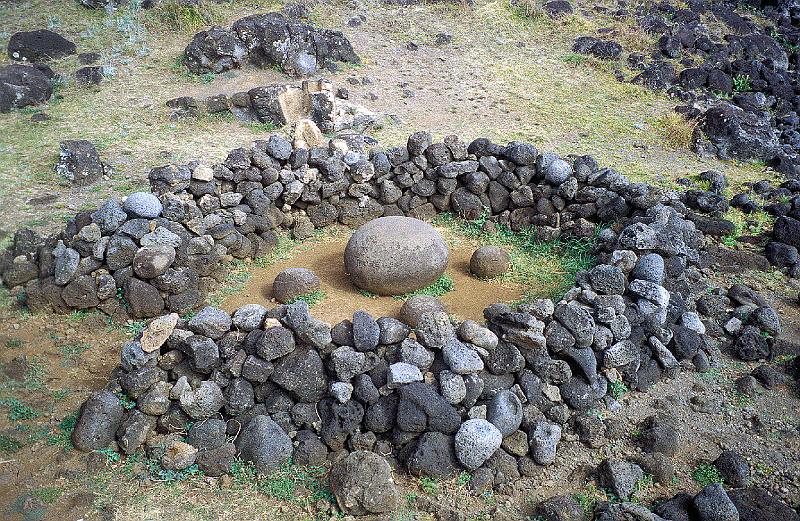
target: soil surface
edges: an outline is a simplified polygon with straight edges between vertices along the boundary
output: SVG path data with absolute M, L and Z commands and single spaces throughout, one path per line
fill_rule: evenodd
M 523 16 L 510 2 L 478 0 L 473 9 L 449 4 L 401 6 L 372 3 L 329 2 L 311 6 L 312 22 L 346 32 L 364 65 L 319 74 L 350 90 L 350 99 L 392 117 L 372 133 L 384 147 L 402 144 L 412 130 L 430 129 L 437 139 L 454 132 L 466 140 L 483 135 L 503 142 L 520 139 L 563 154 L 594 154 L 603 166 L 613 167 L 634 179 L 672 187 L 675 179 L 712 169 L 726 174 L 735 190 L 742 182 L 775 177 L 763 164 L 703 160 L 684 147 L 669 146 L 664 122 L 677 101 L 614 78 L 615 69 L 632 76 L 624 61 L 606 62 L 589 58 L 576 63 L 570 49 L 575 36 L 607 34 L 622 42 L 627 51 L 650 51 L 652 38 L 615 20 L 616 1 L 575 1 L 576 15 L 557 20 Z M 241 69 L 213 77 L 192 77 L 175 62 L 195 31 L 166 26 L 156 11 L 86 10 L 73 0 L 0 1 L 0 48 L 13 33 L 49 27 L 76 42 L 79 52 L 102 51 L 102 64 L 112 73 L 99 87 L 81 88 L 74 83 L 77 56 L 49 63 L 65 80 L 47 106 L 0 115 L 0 239 L 23 225 L 54 233 L 79 210 L 96 207 L 107 199 L 147 187 L 148 169 L 173 161 L 220 161 L 232 149 L 268 135 L 266 128 L 206 118 L 172 121 L 165 100 L 183 95 L 206 96 L 273 83 L 298 83 L 272 70 Z M 0 520 L 240 520 L 244 519 L 319 520 L 337 518 L 329 502 L 310 498 L 302 481 L 291 499 L 278 499 L 232 479 L 191 478 L 176 484 L 153 478 L 142 461 L 115 461 L 102 454 L 82 454 L 70 449 L 65 426 L 91 391 L 103 388 L 119 359 L 120 347 L 142 324 L 111 324 L 101 314 L 32 315 L 16 308 L 5 293 L 0 293 Z M 700 488 L 691 475 L 698 464 L 712 461 L 725 447 L 740 451 L 752 465 L 753 481 L 797 508 L 800 503 L 800 403 L 796 389 L 783 386 L 744 400 L 734 392 L 733 380 L 757 367 L 725 358 L 723 368 L 699 375 L 688 368 L 673 380 L 658 383 L 647 393 L 626 393 L 618 410 L 596 412 L 615 423 L 621 436 L 594 450 L 567 435 L 560 445 L 556 462 L 532 478 L 517 479 L 490 494 L 472 495 L 461 479 L 432 485 L 396 472 L 404 500 L 391 519 L 399 521 L 444 519 L 452 509 L 471 521 L 525 519 L 536 500 L 563 493 L 598 499 L 605 497 L 586 481 L 591 469 L 604 459 L 637 456 L 635 439 L 639 421 L 652 414 L 666 414 L 678 420 L 681 450 L 674 460 L 676 479 L 644 489 L 639 500 L 649 505 L 682 490 L 696 492 Z M 250 301 L 269 304 L 271 280 L 282 267 L 305 265 L 317 272 L 329 297 L 313 308 L 314 315 L 334 323 L 363 308 L 375 316 L 396 314 L 400 301 L 366 298 L 347 283 L 341 259 L 344 238 L 303 245 L 308 248 L 263 268 L 248 267 L 253 276 L 221 300 L 228 311 Z M 733 257 L 707 271 L 721 286 L 741 281 L 755 286 L 779 312 L 785 329 L 782 355 L 795 356 L 800 335 L 797 281 Z M 466 265 L 473 248 L 453 245 L 449 272 L 457 288 L 443 299 L 457 316 L 479 318 L 486 303 L 514 300 L 523 289 L 509 282 L 487 283 L 468 277 Z M 91 139 L 116 172 L 93 187 L 71 188 L 52 171 L 62 139 Z M 279 9 L 283 3 L 269 0 L 221 3 L 213 22 L 224 26 L 248 14 Z M 451 33 L 452 44 L 436 45 L 436 34 Z M 367 19 L 355 28 L 346 23 L 356 13 Z M 38 112 L 51 117 L 43 123 L 30 122 Z M 4 47 L 0 49 L 0 66 L 9 62 Z
M 289 258 L 263 268 L 252 268 L 250 278 L 241 291 L 224 300 L 221 307 L 230 312 L 248 303 L 259 303 L 271 308 L 277 304 L 272 295 L 272 282 L 277 274 L 286 268 L 299 267 L 311 269 L 321 280 L 321 289 L 325 294 L 324 299 L 313 305 L 312 312 L 315 318 L 334 324 L 351 317 L 355 311 L 363 310 L 375 317 L 397 317 L 404 300 L 400 297 L 381 296 L 365 294 L 350 282 L 344 268 L 344 251 L 350 235 L 339 234 L 334 238 L 324 240 L 309 248 L 298 251 Z M 472 254 L 477 247 L 477 242 L 462 240 L 455 244 L 451 244 L 449 262 L 445 273 L 453 280 L 454 289 L 440 297 L 450 313 L 461 319 L 483 320 L 483 310 L 489 305 L 496 302 L 513 302 L 523 296 L 526 288 L 515 282 L 499 280 L 480 280 L 469 273 L 469 262 Z

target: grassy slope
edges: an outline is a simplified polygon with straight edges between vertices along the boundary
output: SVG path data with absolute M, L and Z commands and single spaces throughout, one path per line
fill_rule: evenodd
M 399 122 L 376 133 L 385 145 L 401 144 L 412 130 L 428 127 L 440 136 L 453 131 L 469 139 L 483 134 L 502 142 L 521 138 L 561 153 L 590 153 L 633 178 L 666 184 L 675 178 L 715 167 L 737 180 L 754 180 L 764 176 L 761 166 L 699 160 L 686 150 L 673 150 L 664 134 L 686 129 L 662 126 L 675 102 L 633 85 L 616 81 L 610 71 L 618 66 L 630 77 L 623 64 L 576 57 L 569 48 L 575 34 L 593 34 L 600 26 L 615 26 L 615 20 L 572 16 L 555 22 L 541 16 L 527 19 L 501 0 L 479 4 L 475 11 L 441 4 L 407 10 L 370 6 L 368 21 L 359 30 L 342 27 L 353 11 L 341 5 L 314 8 L 313 20 L 349 33 L 366 64 L 361 69 L 332 75 L 339 84 L 353 72 L 373 77 L 380 86 L 395 82 L 395 68 L 410 70 L 413 81 L 431 84 L 420 88 L 418 97 L 407 102 L 389 92 L 369 107 L 398 114 Z M 0 115 L 0 223 L 5 232 L 20 224 L 53 230 L 69 216 L 111 195 L 145 187 L 148 168 L 171 161 L 220 160 L 229 149 L 250 142 L 260 131 L 227 120 L 171 122 L 164 100 L 188 93 L 208 94 L 245 85 L 265 84 L 280 78 L 271 71 L 233 71 L 219 77 L 192 77 L 175 64 L 192 30 L 173 30 L 157 12 L 120 10 L 113 15 L 84 9 L 71 0 L 29 0 L 23 3 L 0 5 L 5 39 L 15 31 L 49 26 L 77 42 L 79 52 L 98 51 L 115 75 L 96 88 L 76 87 L 71 75 L 79 65 L 74 55 L 52 65 L 68 79 L 48 106 Z M 52 169 L 57 157 L 60 139 L 89 138 L 117 171 L 111 180 L 88 188 L 72 189 L 58 179 Z M 215 7 L 213 19 L 223 24 L 249 13 L 269 9 L 273 2 L 248 2 Z M 431 48 L 426 65 L 395 51 L 411 39 Z M 438 29 L 453 33 L 455 46 L 436 49 L 430 44 Z M 650 41 L 638 32 L 620 32 L 622 42 L 637 50 Z M 39 205 L 29 199 L 52 193 L 62 194 L 55 203 Z M 53 119 L 41 124 L 30 123 L 31 114 L 42 109 Z M 443 62 L 451 76 L 435 77 L 437 63 Z M 414 77 L 414 69 L 425 66 L 435 74 Z

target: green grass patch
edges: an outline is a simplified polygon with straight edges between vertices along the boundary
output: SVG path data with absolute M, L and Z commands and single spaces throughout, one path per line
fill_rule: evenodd
M 547 297 L 558 301 L 575 282 L 575 277 L 578 272 L 588 270 L 597 263 L 591 251 L 600 228 L 599 226 L 593 238 L 580 238 L 562 237 L 548 241 L 538 240 L 535 228 L 517 232 L 502 224 L 496 224 L 493 231 L 487 231 L 484 227 L 488 219 L 488 211 L 480 217 L 470 221 L 459 219 L 449 213 L 439 214 L 433 224 L 446 227 L 457 235 L 479 242 L 483 245 L 493 245 L 506 249 L 511 257 L 511 270 L 502 278 L 523 285 L 526 289 L 523 297 L 512 305 L 527 302 L 540 298 Z
M 78 360 L 83 353 L 91 349 L 91 345 L 87 343 L 75 342 L 70 342 L 61 345 L 60 348 L 63 358 L 63 365 L 66 367 L 70 367 L 75 366 Z
M 725 236 L 720 240 L 723 244 L 731 248 L 735 247 L 740 239 L 744 235 L 750 235 L 757 236 L 769 232 L 772 228 L 774 224 L 775 218 L 761 209 L 750 214 L 746 214 L 736 208 L 730 208 L 723 217 L 733 223 L 735 228 L 731 234 Z
M 124 328 L 126 335 L 132 338 L 136 336 L 143 331 L 146 326 L 146 322 L 142 320 L 136 321 L 129 320 L 125 323 Z
M 573 498 L 577 501 L 586 515 L 591 516 L 599 503 L 608 500 L 607 494 L 592 483 L 588 483 L 580 492 L 573 494 Z
M 653 488 L 654 480 L 653 475 L 645 473 L 644 476 L 635 483 L 632 499 L 633 502 L 641 502 L 641 499 Z
M 279 127 L 274 124 L 270 122 L 252 122 L 250 123 L 245 123 L 244 126 L 256 132 L 270 133 L 276 131 Z
M 358 289 L 359 294 L 367 298 L 375 299 L 379 297 L 379 295 L 363 289 Z
M 737 75 L 732 78 L 733 84 L 733 91 L 738 93 L 743 92 L 747 92 L 751 90 L 751 83 L 749 75 L 741 74 L 742 75 Z
M 569 53 L 562 56 L 561 59 L 564 63 L 577 66 L 583 65 L 589 58 L 585 55 L 577 53 Z
M 326 293 L 321 290 L 316 290 L 293 298 L 288 301 L 288 305 L 299 301 L 303 301 L 307 303 L 309 307 L 312 307 L 320 302 L 326 298 Z
M 291 501 L 305 505 L 312 504 L 321 499 L 334 503 L 335 499 L 331 491 L 324 483 L 324 478 L 326 471 L 324 467 L 294 465 L 291 461 L 284 465 L 278 470 L 268 475 L 259 474 L 251 462 L 246 462 L 237 458 L 232 465 L 231 473 L 237 486 L 244 488 L 250 488 L 273 498 L 285 501 Z
M 45 487 L 33 491 L 32 495 L 36 497 L 46 504 L 51 504 L 56 502 L 64 493 L 64 489 L 60 487 Z
M 78 419 L 78 411 L 66 417 L 61 421 L 56 429 L 47 438 L 48 445 L 60 447 L 66 452 L 70 451 L 73 447 L 71 436 Z
M 7 398 L 0 399 L 0 404 L 8 408 L 7 416 L 10 421 L 15 422 L 29 420 L 37 418 L 38 414 L 34 409 L 20 401 L 19 399 L 12 397 Z
M 24 387 L 29 390 L 40 390 L 45 389 L 44 380 L 47 376 L 47 369 L 43 361 L 37 356 L 32 356 L 27 362 L 27 366 L 24 379 Z
M 618 400 L 624 395 L 630 391 L 630 390 L 621 379 L 616 381 L 610 382 L 608 388 L 609 393 L 613 398 Z
M 171 30 L 193 33 L 205 27 L 222 23 L 224 18 L 220 8 L 213 2 L 206 1 L 196 4 L 189 4 L 175 0 L 168 0 L 158 6 L 150 12 L 153 20 Z
M 709 463 L 701 463 L 693 470 L 692 477 L 701 487 L 705 487 L 711 484 L 724 482 L 722 476 L 718 469 L 713 465 Z
M 91 313 L 86 310 L 74 310 L 68 315 L 68 319 L 73 322 L 79 322 L 83 320 L 88 317 Z
M 14 337 L 15 338 L 9 338 L 5 343 L 5 347 L 9 349 L 16 349 L 21 347 L 24 345 L 24 341 L 22 339 Z
M 20 441 L 13 437 L 4 434 L 0 434 L 0 454 L 11 454 L 19 450 L 24 445 Z
M 127 410 L 133 409 L 136 405 L 136 401 L 129 397 L 125 392 L 120 390 L 116 392 L 116 396 L 117 396 L 123 408 Z
M 209 305 L 218 306 L 222 304 L 226 298 L 241 291 L 250 279 L 252 275 L 248 267 L 248 263 L 242 260 L 236 260 L 229 265 L 226 276 L 220 287 L 211 294 L 208 299 Z
M 393 296 L 392 299 L 403 301 L 415 296 L 422 295 L 426 295 L 436 297 L 441 297 L 454 289 L 455 285 L 453 279 L 446 274 L 443 274 L 437 281 L 427 286 L 403 295 Z
M 439 483 L 435 479 L 428 477 L 423 477 L 419 479 L 419 485 L 423 492 L 429 495 L 434 495 L 438 494 L 439 490 Z

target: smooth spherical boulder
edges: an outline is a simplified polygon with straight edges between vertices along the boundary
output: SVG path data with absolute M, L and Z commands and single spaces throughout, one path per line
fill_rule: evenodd
M 447 266 L 449 251 L 446 244 L 439 233 L 429 224 L 414 218 L 393 216 L 375 219 L 361 226 L 350 238 L 345 251 L 345 268 L 353 284 L 362 289 L 381 295 L 402 295 L 432 284 L 443 274 Z
M 486 279 L 490 278 L 494 278 L 504 274 L 510 269 L 511 263 L 511 258 L 508 252 L 501 248 L 494 246 L 482 246 L 475 251 L 470 260 L 470 272 L 477 277 Z
M 279 273 L 275 278 L 273 282 L 273 295 L 276 300 L 281 303 L 286 304 L 300 296 L 319 290 L 321 281 L 318 276 L 311 270 L 304 268 L 287 268 Z

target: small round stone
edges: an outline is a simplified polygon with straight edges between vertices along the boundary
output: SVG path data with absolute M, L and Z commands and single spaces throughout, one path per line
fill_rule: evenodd
M 505 273 L 509 270 L 511 263 L 511 259 L 509 253 L 501 248 L 494 246 L 482 246 L 475 251 L 470 260 L 470 272 L 477 277 L 482 278 L 495 278 Z
M 295 298 L 315 291 L 320 288 L 320 280 L 313 271 L 305 268 L 288 268 L 279 273 L 275 278 L 273 282 L 273 296 L 279 302 L 284 304 L 288 303 Z
M 446 244 L 439 233 L 429 224 L 417 219 L 407 217 L 394 216 L 375 219 L 364 224 L 350 237 L 345 252 L 345 268 L 353 284 L 362 289 L 381 295 L 401 295 L 427 286 L 438 280 L 447 267 L 449 252 Z

